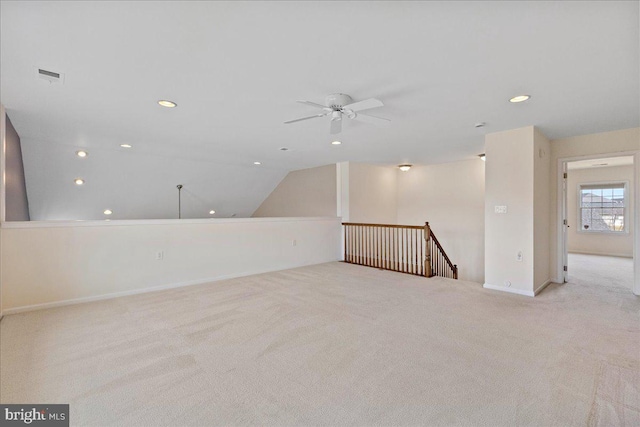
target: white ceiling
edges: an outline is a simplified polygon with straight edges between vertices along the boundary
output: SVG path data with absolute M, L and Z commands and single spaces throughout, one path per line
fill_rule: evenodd
M 639 47 L 638 2 L 140 2 L 1 2 L 0 97 L 23 141 L 32 215 L 35 219 L 100 218 L 106 206 L 127 217 L 172 217 L 175 184 L 183 183 L 202 204 L 186 206 L 188 216 L 205 216 L 210 206 L 222 215 L 250 215 L 287 171 L 343 161 L 382 163 L 437 163 L 469 159 L 484 151 L 484 133 L 537 124 L 550 139 L 639 126 Z M 377 96 L 386 105 L 370 113 L 391 119 L 391 126 L 380 128 L 362 123 L 348 123 L 340 137 L 343 146 L 331 146 L 327 120 L 317 119 L 286 125 L 282 121 L 317 112 L 294 101 L 304 99 L 320 103 L 332 92 L 348 93 L 356 100 Z M 64 85 L 49 84 L 35 77 L 34 66 L 65 73 Z M 527 103 L 509 104 L 508 98 L 525 93 L 533 96 Z M 178 109 L 164 109 L 155 103 L 160 98 L 178 102 Z M 72 178 L 82 175 L 88 183 L 80 189 L 72 185 Z M 72 154 L 81 146 L 91 154 L 82 161 Z M 131 143 L 135 148 L 123 153 L 120 143 Z M 478 130 L 472 125 L 482 120 L 487 126 Z
M 618 157 L 613 157 L 594 159 L 585 160 L 569 162 L 567 164 L 567 169 L 571 170 L 593 168 L 609 167 L 620 166 L 624 166 L 633 165 L 633 156 L 622 156 Z

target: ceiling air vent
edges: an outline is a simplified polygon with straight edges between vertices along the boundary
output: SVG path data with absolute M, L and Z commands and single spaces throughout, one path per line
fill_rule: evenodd
M 36 75 L 37 73 L 38 78 L 43 79 L 51 83 L 64 83 L 64 74 L 57 72 L 41 68 L 35 67 Z

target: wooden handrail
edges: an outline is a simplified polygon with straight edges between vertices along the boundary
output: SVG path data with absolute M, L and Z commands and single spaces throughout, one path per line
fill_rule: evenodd
M 342 225 L 351 226 L 375 227 L 397 228 L 416 229 L 422 229 L 425 227 L 423 226 L 405 225 L 387 224 L 383 224 L 361 223 L 355 223 L 343 222 Z
M 344 258 L 345 262 L 430 277 L 439 276 L 457 279 L 458 274 L 457 265 L 453 264 L 434 234 L 428 222 L 423 226 L 388 224 L 358 223 L 343 222 L 345 233 L 345 249 Z

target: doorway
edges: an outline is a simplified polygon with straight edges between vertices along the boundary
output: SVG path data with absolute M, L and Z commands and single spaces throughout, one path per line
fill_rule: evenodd
M 565 282 L 594 287 L 606 287 L 609 291 L 634 292 L 634 253 L 636 242 L 636 212 L 637 202 L 635 198 L 637 191 L 636 166 L 633 154 L 621 154 L 609 156 L 568 159 L 562 160 L 562 250 Z

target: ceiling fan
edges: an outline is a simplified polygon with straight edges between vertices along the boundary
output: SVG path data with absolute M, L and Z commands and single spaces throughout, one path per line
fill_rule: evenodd
M 375 98 L 370 98 L 366 100 L 356 102 L 348 95 L 339 93 L 326 96 L 325 105 L 323 105 L 308 101 L 297 101 L 300 103 L 324 110 L 322 113 L 283 122 L 287 124 L 319 117 L 331 116 L 330 134 L 337 134 L 341 132 L 342 128 L 342 116 L 368 123 L 377 124 L 384 124 L 390 122 L 390 120 L 361 113 L 359 112 L 366 110 L 383 106 L 384 104 L 379 100 Z

